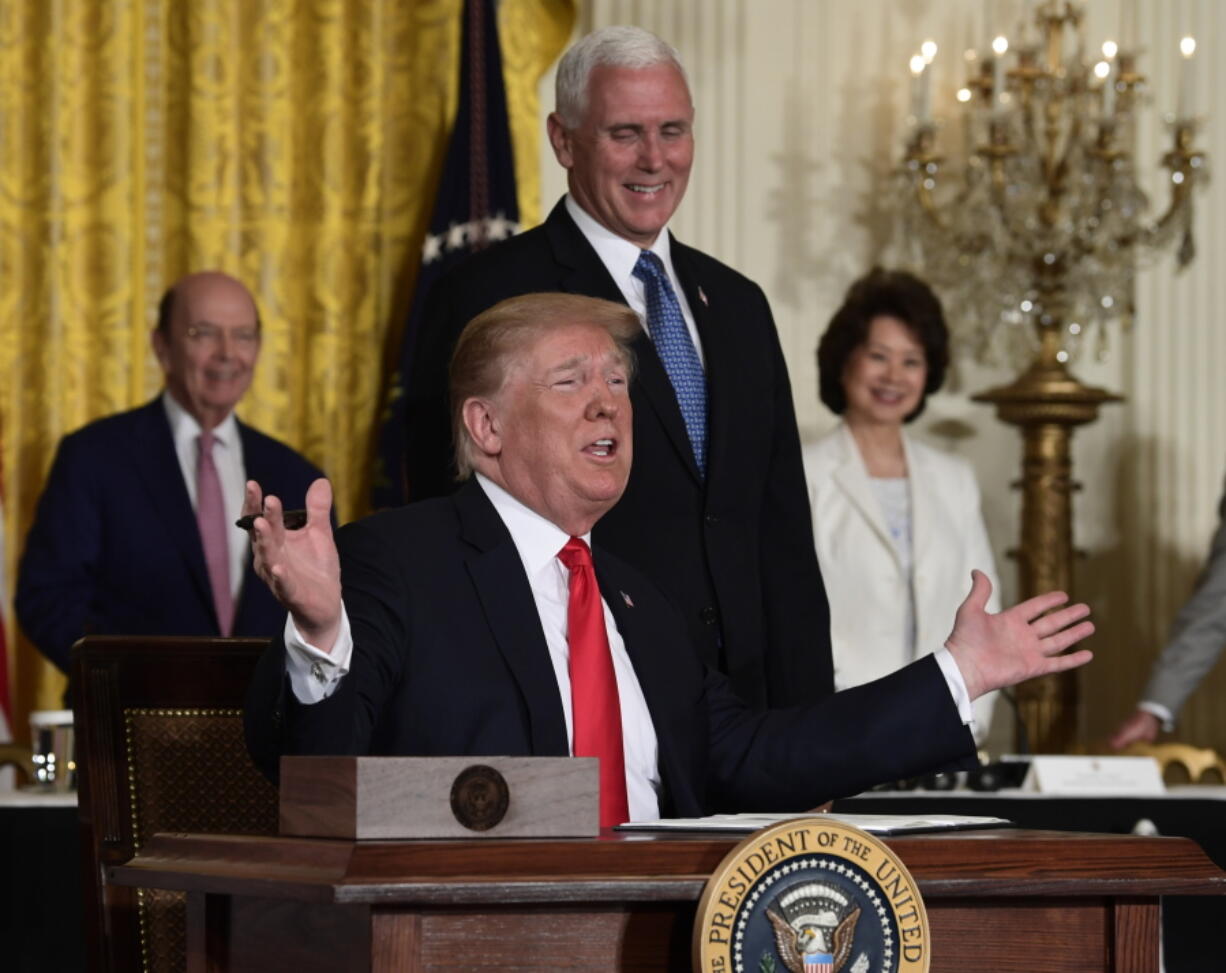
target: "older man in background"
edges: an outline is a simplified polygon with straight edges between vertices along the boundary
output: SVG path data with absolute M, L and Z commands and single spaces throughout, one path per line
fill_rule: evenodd
M 633 343 L 640 368 L 633 384 L 636 456 L 626 493 L 596 528 L 596 541 L 647 574 L 680 609 L 690 638 L 706 661 L 726 673 L 738 694 L 755 706 L 784 706 L 819 698 L 832 690 L 829 611 L 815 553 L 790 383 L 768 302 L 758 286 L 732 269 L 672 238 L 667 225 L 685 195 L 694 154 L 693 105 L 684 69 L 674 48 L 640 27 L 610 27 L 583 38 L 564 55 L 557 74 L 556 111 L 548 118 L 548 134 L 558 162 L 567 170 L 568 192 L 542 225 L 472 257 L 435 285 L 416 345 L 408 391 L 408 475 L 411 500 L 454 490 L 455 471 L 447 418 L 447 361 L 466 321 L 509 296 L 545 291 L 571 292 L 626 303 L 643 322 Z
M 264 584 L 251 573 L 247 537 L 233 525 L 241 510 L 245 479 L 258 478 L 283 491 L 287 502 L 301 507 L 308 485 L 322 473 L 292 449 L 238 421 L 233 412 L 250 385 L 261 345 L 261 326 L 254 299 L 240 281 L 219 272 L 201 272 L 184 277 L 163 296 L 151 342 L 166 379 L 163 394 L 142 407 L 94 422 L 62 439 L 28 536 L 18 575 L 15 607 L 21 626 L 42 654 L 67 672 L 71 645 L 85 634 L 122 634 L 270 636 L 279 630 L 284 614 Z

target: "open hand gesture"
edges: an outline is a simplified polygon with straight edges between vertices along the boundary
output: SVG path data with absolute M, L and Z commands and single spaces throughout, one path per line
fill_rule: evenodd
M 330 481 L 320 478 L 311 483 L 306 496 L 307 522 L 301 529 L 292 531 L 285 528 L 281 501 L 275 496 L 263 497 L 259 483 L 247 481 L 243 509 L 244 515 L 256 515 L 251 532 L 255 572 L 269 587 L 279 602 L 290 612 L 299 631 L 308 642 L 324 651 L 331 651 L 340 627 L 341 595 L 339 560 L 329 518 L 332 501 Z
M 1086 619 L 1090 611 L 1086 604 L 1061 607 L 1069 598 L 1064 592 L 1051 592 L 1031 598 L 997 614 L 989 614 L 985 608 L 993 587 L 985 574 L 976 570 L 972 572 L 972 590 L 957 611 L 953 631 L 945 644 L 957 663 L 971 698 L 1034 678 L 1075 668 L 1090 661 L 1092 653 L 1085 649 L 1067 654 L 1060 654 L 1094 632 L 1094 625 Z

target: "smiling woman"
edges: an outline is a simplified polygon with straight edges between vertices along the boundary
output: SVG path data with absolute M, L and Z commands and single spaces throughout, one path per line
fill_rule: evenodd
M 824 571 L 830 600 L 836 690 L 877 679 L 942 645 L 952 626 L 955 610 L 969 589 L 971 569 L 982 570 L 997 585 L 974 473 L 964 461 L 930 448 L 904 432 L 904 426 L 922 413 L 927 395 L 941 387 L 948 358 L 948 334 L 940 301 L 924 282 L 907 273 L 875 269 L 852 285 L 819 344 L 818 359 L 821 400 L 844 420 L 832 433 L 807 447 L 804 455 L 819 563 L 838 568 Z M 990 729 L 995 693 L 976 701 L 976 737 L 982 742 Z M 995 596 L 989 608 L 999 610 Z

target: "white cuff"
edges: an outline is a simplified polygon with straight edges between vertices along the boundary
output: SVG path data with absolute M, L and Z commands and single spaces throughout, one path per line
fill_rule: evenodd
M 341 680 L 348 672 L 352 654 L 353 642 L 347 613 L 342 602 L 342 614 L 338 634 L 331 653 L 326 653 L 307 642 L 296 627 L 291 616 L 287 614 L 283 637 L 286 648 L 286 668 L 294 694 L 299 703 L 311 705 L 326 699 L 334 693 Z
M 976 724 L 968 690 L 957 664 L 948 649 L 943 646 L 934 651 L 933 656 L 940 667 L 962 722 L 974 731 Z
M 1143 700 L 1137 704 L 1137 709 L 1152 714 L 1160 720 L 1164 732 L 1173 732 L 1175 728 L 1175 718 L 1173 713 L 1164 705 L 1148 700 Z

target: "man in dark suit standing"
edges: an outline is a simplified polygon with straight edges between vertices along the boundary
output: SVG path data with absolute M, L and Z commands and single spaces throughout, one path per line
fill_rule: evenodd
M 136 409 L 99 420 L 62 439 L 37 510 L 17 576 L 16 607 L 21 626 L 42 654 L 66 672 L 72 644 L 85 634 L 126 634 L 272 636 L 284 622 L 284 613 L 264 584 L 251 573 L 247 537 L 235 527 L 247 477 L 278 484 L 287 502 L 300 507 L 309 484 L 322 474 L 292 449 L 236 420 L 233 411 L 251 383 L 262 339 L 254 298 L 240 282 L 219 272 L 202 272 L 183 278 L 163 297 L 152 342 L 167 385 L 157 400 Z
M 247 742 L 258 765 L 274 775 L 279 753 L 598 756 L 601 764 L 601 825 L 726 809 L 800 810 L 878 782 L 973 761 L 969 701 L 991 688 L 1087 662 L 1089 652 L 1055 655 L 1092 632 L 1084 604 L 1056 610 L 1064 595 L 1044 595 L 995 616 L 983 612 L 991 584 L 979 573 L 945 647 L 882 680 L 788 710 L 752 711 L 687 643 L 685 622 L 657 587 L 621 559 L 589 543 L 593 527 L 616 504 L 627 484 L 633 453 L 630 343 L 641 327 L 633 312 L 619 304 L 570 295 L 538 294 L 506 300 L 473 320 L 460 338 L 450 371 L 459 468 L 468 480 L 452 495 L 390 510 L 348 525 L 333 536 L 326 517 L 332 491 L 325 480 L 311 485 L 306 528 L 284 530 L 280 502 L 249 483 L 245 512 L 255 515 L 255 568 L 291 611 L 284 641 L 274 639 L 257 668 L 246 707 Z
M 736 691 L 754 706 L 785 706 L 822 697 L 833 689 L 828 605 L 815 553 L 790 383 L 768 303 L 757 284 L 671 236 L 666 226 L 684 195 L 693 159 L 693 108 L 685 74 L 674 49 L 644 29 L 617 27 L 596 31 L 569 49 L 558 68 L 556 109 L 547 123 L 556 158 L 567 169 L 569 191 L 543 225 L 476 255 L 436 284 L 414 353 L 408 403 L 408 485 L 411 500 L 449 492 L 455 484 L 447 419 L 446 364 L 463 325 L 477 313 L 511 295 L 558 290 L 625 302 L 644 320 L 635 344 L 640 370 L 633 387 L 636 457 L 626 495 L 596 528 L 596 541 L 648 574 L 681 609 L 691 638 L 709 662 L 728 674 Z

